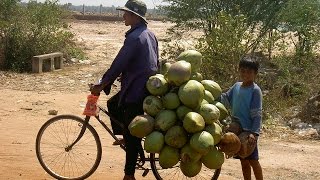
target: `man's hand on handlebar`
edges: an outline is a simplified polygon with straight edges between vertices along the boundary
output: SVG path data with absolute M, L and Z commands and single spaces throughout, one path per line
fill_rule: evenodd
M 103 90 L 103 88 L 102 84 L 88 84 L 90 89 L 91 94 L 96 95 L 94 96 L 99 96 L 101 91 Z

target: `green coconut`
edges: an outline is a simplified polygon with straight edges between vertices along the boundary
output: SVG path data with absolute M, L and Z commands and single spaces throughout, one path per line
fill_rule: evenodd
M 209 104 L 209 102 L 204 99 L 203 99 L 200 105 Z M 199 106 L 199 108 L 200 108 L 200 107 Z
M 203 131 L 193 134 L 190 140 L 190 144 L 192 148 L 198 152 L 203 155 L 209 152 L 210 149 L 214 147 L 214 140 L 211 134 L 205 131 Z
M 205 90 L 204 98 L 207 102 L 211 104 L 214 103 L 215 99 L 211 93 L 209 92 L 211 91 Z
M 219 121 L 220 120 L 222 120 L 229 116 L 229 112 L 228 111 L 223 104 L 217 101 L 216 101 L 212 104 L 214 105 L 219 109 L 220 113 Z
M 204 97 L 205 90 L 203 85 L 197 81 L 193 80 L 189 80 L 188 82 L 184 84 L 179 87 L 178 95 L 181 102 L 186 106 L 192 109 L 193 109 L 197 108 L 202 101 L 203 101 Z
M 146 86 L 147 90 L 153 95 L 158 96 L 165 94 L 168 90 L 169 86 L 167 81 L 166 80 L 163 75 L 159 74 L 149 77 L 148 82 L 147 80 Z
M 201 103 L 194 109 L 195 112 L 199 112 L 200 111 L 200 107 L 204 104 L 209 104 L 209 102 L 207 102 L 204 98 Z
M 166 94 L 161 98 L 162 102 L 163 105 L 165 109 L 175 109 L 179 107 L 180 103 L 180 102 L 179 98 L 177 94 L 172 92 L 170 92 Z
M 173 126 L 166 132 L 165 137 L 165 143 L 170 146 L 177 148 L 182 148 L 186 143 L 188 139 L 187 134 L 183 127 L 179 126 Z
M 180 168 L 183 174 L 188 177 L 193 177 L 197 175 L 201 170 L 202 166 L 202 162 L 200 161 L 197 161 L 193 162 L 181 162 L 180 164 Z
M 159 163 L 162 168 L 167 169 L 165 168 L 170 168 L 177 164 L 179 162 L 180 158 L 179 149 L 171 147 L 172 146 L 165 145 L 162 149 L 159 155 Z
M 221 168 L 221 167 L 224 162 L 224 153 L 220 151 L 218 151 L 216 147 L 215 147 L 211 149 L 206 155 L 202 156 L 201 161 L 207 168 L 212 169 L 217 169 Z
M 202 80 L 201 83 L 204 87 L 206 91 L 207 90 L 212 94 L 215 99 L 219 98 L 221 96 L 222 90 L 219 84 L 212 80 Z
M 205 122 L 202 116 L 199 114 L 195 112 L 190 112 L 186 114 L 183 121 L 183 126 L 187 132 L 191 133 L 195 133 L 203 130 L 205 126 Z
M 155 121 L 154 118 L 149 115 L 138 115 L 132 120 L 128 127 L 129 130 L 131 135 L 135 136 L 139 138 L 142 138 L 146 136 L 152 132 L 154 128 Z
M 162 74 L 156 74 L 153 76 L 158 76 L 164 78 L 164 75 Z
M 171 64 L 167 62 L 163 64 L 162 64 L 160 72 L 162 75 L 165 75 L 168 71 L 171 65 Z
M 199 52 L 195 50 L 187 50 L 183 52 L 177 57 L 177 60 L 182 60 L 186 61 L 190 63 L 192 68 L 192 72 L 199 72 L 200 70 L 200 68 L 202 64 L 202 54 Z
M 178 117 L 178 119 L 182 121 L 187 113 L 192 112 L 192 109 L 189 108 L 183 105 L 181 106 L 179 106 L 176 111 L 176 113 Z
M 195 72 L 196 73 L 192 73 L 190 79 L 191 80 L 195 80 L 201 82 L 203 79 L 203 77 L 201 73 Z
M 151 96 L 148 96 L 144 99 L 143 104 L 143 108 L 144 112 L 145 112 L 150 115 L 154 117 L 155 116 L 163 109 L 163 107 L 161 99 L 155 96 L 149 95 Z
M 180 155 L 182 163 L 183 162 L 192 162 L 199 161 L 201 159 L 202 155 L 196 151 L 191 147 L 189 143 L 188 143 L 184 145 L 180 151 Z
M 161 132 L 155 131 L 154 131 L 147 136 L 146 137 L 144 143 L 144 150 L 149 153 L 160 153 L 160 152 L 164 145 L 164 136 Z
M 212 123 L 214 124 L 208 125 L 206 126 L 204 130 L 210 133 L 214 139 L 214 145 L 218 144 L 220 142 L 222 135 L 222 128 L 216 123 Z
M 185 61 L 178 61 L 174 63 L 170 66 L 170 67 L 166 75 L 167 75 L 168 81 L 171 84 L 175 86 L 179 86 L 186 82 L 190 79 L 191 75 L 191 64 Z
M 202 116 L 204 120 L 207 125 L 210 124 L 212 124 L 219 119 L 220 115 L 220 111 L 219 110 L 215 105 L 211 104 L 202 104 L 200 107 L 199 111 L 198 111 L 201 116 Z
M 161 110 L 157 115 L 155 119 L 155 129 L 160 130 L 164 132 L 166 131 L 173 126 L 174 126 L 177 120 L 177 117 L 175 111 L 171 110 Z

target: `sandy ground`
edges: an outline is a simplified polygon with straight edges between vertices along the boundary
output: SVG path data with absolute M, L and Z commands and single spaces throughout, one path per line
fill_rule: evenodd
M 88 94 L 87 83 L 95 82 L 110 65 L 117 52 L 121 46 L 124 39 L 124 34 L 128 28 L 121 23 L 76 21 L 69 24 L 81 44 L 85 46 L 85 51 L 91 63 L 67 66 L 62 70 L 37 74 L 20 74 L 4 72 L 0 72 L 0 145 L 0 179 L 52 179 L 41 167 L 35 155 L 35 141 L 37 133 L 43 123 L 53 116 L 48 114 L 48 110 L 57 110 L 59 114 L 73 114 L 81 117 L 82 111 Z M 311 140 L 281 139 L 280 134 L 268 135 L 262 134 L 259 144 L 260 152 L 260 160 L 263 170 L 265 179 L 280 180 L 288 179 L 293 180 L 315 180 L 320 179 L 320 142 Z M 89 179 L 121 179 L 123 176 L 124 152 L 119 148 L 111 145 L 113 140 L 96 122 L 92 123 L 99 133 L 103 148 L 102 160 L 97 170 Z M 241 169 L 239 161 L 234 159 L 227 159 L 223 166 L 221 175 L 219 179 L 224 180 L 242 179 Z M 149 27 L 155 32 L 159 39 L 165 37 L 165 29 L 170 25 L 159 22 L 150 22 Z M 143 178 L 141 171 L 137 171 L 136 178 L 141 179 L 154 179 L 151 172 Z M 101 96 L 99 103 L 104 105 L 109 97 Z M 117 91 L 119 87 L 114 87 L 112 93 Z

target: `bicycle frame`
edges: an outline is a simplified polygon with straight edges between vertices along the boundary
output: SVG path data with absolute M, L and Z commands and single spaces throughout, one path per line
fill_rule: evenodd
M 37 135 L 36 144 L 36 154 L 39 161 L 44 170 L 52 176 L 58 179 L 69 179 L 68 177 L 74 176 L 73 173 L 65 174 L 67 172 L 73 172 L 73 168 L 70 168 L 66 171 L 60 171 L 65 169 L 65 164 L 60 168 L 53 168 L 50 166 L 56 166 L 56 164 L 61 162 L 60 160 L 52 165 L 52 160 L 58 158 L 53 158 L 48 159 L 48 157 L 57 156 L 57 154 L 63 158 L 68 158 L 70 162 L 69 153 L 74 147 L 76 153 L 76 148 L 78 144 L 81 145 L 82 140 L 80 139 L 88 135 L 94 138 L 94 140 L 89 142 L 95 142 L 97 147 L 97 152 L 96 157 L 89 168 L 77 175 L 74 175 L 78 178 L 84 179 L 92 175 L 99 165 L 102 155 L 101 141 L 97 132 L 93 126 L 89 122 L 91 116 L 86 116 L 85 119 L 72 115 L 59 115 L 48 120 L 40 129 Z M 144 149 L 139 152 L 140 157 L 138 157 L 135 168 L 138 170 L 144 170 L 142 174 L 143 177 L 147 175 L 151 169 L 156 179 L 160 180 L 162 179 L 171 173 L 176 171 L 175 169 L 168 174 L 164 176 L 158 174 L 164 172 L 159 170 L 165 170 L 159 166 L 159 157 L 156 156 L 155 153 L 150 153 L 146 159 L 144 156 Z M 72 144 L 67 147 L 61 147 L 60 143 L 62 142 L 61 138 L 57 138 L 52 136 L 52 129 L 55 129 L 56 125 L 59 125 L 62 132 L 58 132 L 58 137 L 62 134 L 64 140 L 62 144 Z M 111 129 L 109 123 L 108 125 L 100 119 L 99 115 L 96 116 L 96 118 L 105 129 L 113 138 L 114 140 L 119 141 Z M 70 131 L 74 135 L 69 136 L 69 131 L 67 133 L 63 130 L 65 123 L 55 123 L 60 121 L 67 122 L 71 121 L 73 126 L 76 131 Z M 111 122 L 118 123 L 121 127 L 125 127 L 116 119 L 105 109 L 99 106 L 97 106 L 101 111 L 110 117 Z M 221 169 L 222 168 L 215 170 L 214 175 L 210 179 L 214 180 L 218 179 Z M 47 138 L 51 137 L 58 139 L 59 146 L 54 143 L 46 143 L 51 140 Z M 59 148 L 63 148 L 67 152 L 65 156 L 61 156 L 61 149 Z M 82 153 L 80 152 L 78 156 L 86 155 L 86 150 L 87 149 L 82 149 Z M 145 161 L 149 161 L 150 166 L 143 167 L 145 163 Z M 125 150 L 126 148 L 125 144 L 120 144 L 121 149 Z M 76 162 L 71 162 L 72 164 L 83 163 L 81 159 Z M 76 138 L 72 142 L 69 141 L 68 137 Z M 47 154 L 48 149 L 56 149 Z M 49 144 L 49 146 L 42 148 L 42 144 L 47 145 Z M 179 168 L 178 166 L 174 166 L 174 168 Z M 88 153 L 87 155 L 93 154 L 92 153 Z M 44 135 L 44 141 L 42 137 L 42 136 Z M 50 126 L 49 130 L 46 129 Z M 58 150 L 58 153 L 55 152 Z
M 71 150 L 74 145 L 81 139 L 85 132 L 87 128 L 87 124 L 89 124 L 90 116 L 87 116 L 86 115 L 84 124 L 78 136 L 74 142 L 72 144 L 65 148 L 65 149 L 67 152 Z M 136 164 L 138 169 L 143 170 L 144 170 L 144 173 L 142 175 L 143 177 L 147 175 L 150 170 L 151 169 L 143 167 L 146 161 L 150 161 L 150 158 L 141 158 L 141 154 L 139 159 L 138 157 L 138 160 Z M 126 129 L 122 123 L 121 123 L 116 119 L 104 108 L 98 105 L 96 106 L 100 109 L 99 113 L 101 111 L 107 115 L 108 117 L 109 115 L 110 121 L 116 122 L 115 123 L 118 125 L 124 130 L 126 130 Z M 118 142 L 120 142 L 119 138 L 116 136 L 114 134 L 110 128 L 100 119 L 99 114 L 98 115 L 94 117 L 97 119 L 104 128 L 113 138 L 115 140 Z M 125 145 L 121 143 L 119 143 L 121 148 L 124 150 L 126 149 Z

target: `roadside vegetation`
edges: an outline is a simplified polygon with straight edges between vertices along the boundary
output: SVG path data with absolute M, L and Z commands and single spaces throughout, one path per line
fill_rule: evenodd
M 164 0 L 168 5 L 161 7 L 171 22 L 175 24 L 168 32 L 170 39 L 168 39 L 162 54 L 163 57 L 173 60 L 180 52 L 191 47 L 201 52 L 204 57 L 202 71 L 204 78 L 213 79 L 219 83 L 225 90 L 238 79 L 237 65 L 242 56 L 253 55 L 260 60 L 261 66 L 258 82 L 264 92 L 264 117 L 265 125 L 274 124 L 275 119 L 280 116 L 285 123 L 297 115 L 287 110 L 293 107 L 303 107 L 309 98 L 318 95 L 320 86 L 318 49 L 320 34 L 320 2 L 316 0 L 299 1 L 295 0 L 238 0 L 232 1 L 208 0 Z M 185 45 L 181 41 L 187 34 L 193 36 L 193 43 Z M 313 124 L 320 123 L 319 117 L 315 117 Z M 304 119 L 300 117 L 303 122 L 310 122 L 310 119 Z M 195 35 L 189 32 L 199 32 Z
M 0 0 L 0 45 L 5 57 L 3 68 L 9 70 L 21 72 L 30 71 L 31 69 L 31 58 L 36 55 L 50 53 L 58 51 L 63 52 L 65 58 L 70 59 L 71 57 L 84 58 L 84 54 L 80 48 L 76 46 L 74 39 L 74 35 L 68 31 L 68 24 L 62 19 L 69 15 L 62 7 L 58 5 L 58 1 L 54 0 L 48 0 L 43 3 L 39 3 L 32 0 L 27 3 L 22 5 L 19 0 Z
M 170 61 L 175 59 L 182 51 L 190 48 L 198 50 L 203 56 L 203 64 L 201 71 L 205 79 L 213 79 L 219 83 L 225 91 L 238 79 L 238 62 L 244 55 L 252 55 L 260 60 L 261 66 L 259 77 L 257 81 L 264 93 L 264 125 L 273 126 L 280 121 L 281 123 L 290 124 L 293 118 L 301 119 L 296 124 L 302 122 L 317 125 L 320 133 L 320 72 L 319 48 L 320 34 L 320 2 L 316 0 L 236 0 L 232 1 L 212 0 L 164 0 L 164 5 L 158 11 L 161 15 L 165 14 L 166 18 L 175 25 L 168 30 L 168 38 L 159 40 L 165 42 L 161 57 Z M 31 70 L 31 58 L 35 55 L 61 51 L 67 61 L 73 58 L 84 59 L 85 55 L 81 48 L 75 43 L 74 35 L 68 29 L 67 18 L 69 14 L 70 4 L 63 6 L 59 5 L 57 0 L 47 0 L 43 3 L 32 0 L 27 3 L 20 4 L 20 0 L 0 0 L 0 65 L 2 53 L 4 56 L 3 69 L 21 72 L 27 72 Z M 291 110 L 298 108 L 298 112 Z M 183 40 L 188 39 L 187 43 Z

